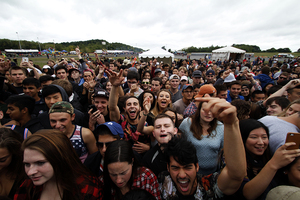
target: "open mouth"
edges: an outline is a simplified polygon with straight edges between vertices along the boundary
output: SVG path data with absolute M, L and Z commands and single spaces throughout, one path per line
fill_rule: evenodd
M 187 192 L 189 189 L 189 179 L 185 179 L 181 180 L 177 180 L 179 184 L 180 189 L 184 192 Z
M 161 106 L 166 106 L 167 102 L 165 101 L 161 101 Z
M 129 114 L 132 118 L 133 117 L 136 115 L 136 111 L 135 110 L 131 110 L 130 112 L 129 110 Z

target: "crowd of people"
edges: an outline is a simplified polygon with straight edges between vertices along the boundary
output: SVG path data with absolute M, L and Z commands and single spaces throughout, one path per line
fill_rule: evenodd
M 122 59 L 99 58 L 95 53 L 95 60 L 82 58 L 78 46 L 76 50 L 78 58 L 62 58 L 58 61 L 49 60 L 43 67 L 35 65 L 33 61 L 17 63 L 5 58 L 0 58 L 0 85 L 1 89 L 0 114 L 0 198 L 5 199 L 25 200 L 31 199 L 159 199 L 274 199 L 274 192 L 279 196 L 300 194 L 300 151 L 295 142 L 286 142 L 287 133 L 300 134 L 300 58 L 282 62 L 274 60 L 264 63 L 259 57 L 251 62 L 248 58 L 241 61 L 227 60 L 180 60 L 169 63 L 159 62 L 154 58 L 146 62 L 128 58 Z

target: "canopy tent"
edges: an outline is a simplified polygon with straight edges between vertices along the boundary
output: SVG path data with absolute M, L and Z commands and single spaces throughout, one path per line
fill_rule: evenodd
M 222 47 L 224 48 L 217 49 L 212 51 L 212 58 L 210 59 L 215 60 L 219 59 L 222 60 L 227 60 L 231 59 L 237 61 L 242 61 L 245 57 L 245 55 L 246 51 L 244 50 L 233 47 Z
M 174 54 L 171 53 L 164 50 L 160 48 L 155 48 L 143 53 L 139 54 L 140 61 L 141 60 L 145 62 L 149 62 L 148 61 L 154 58 L 159 62 L 163 61 L 163 63 L 167 63 L 171 65 L 174 60 Z

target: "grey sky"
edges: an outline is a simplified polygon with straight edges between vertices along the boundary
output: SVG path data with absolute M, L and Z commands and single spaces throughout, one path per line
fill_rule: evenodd
M 53 0 L 49 1 L 37 0 L 0 0 L 1 9 L 0 16 L 0 38 L 17 40 L 17 32 L 21 40 L 37 41 L 37 36 L 40 42 L 61 42 L 80 41 L 94 39 L 104 39 L 110 42 L 120 42 L 145 49 L 164 46 L 175 51 L 188 46 L 203 47 L 214 45 L 222 46 L 236 44 L 244 44 L 257 45 L 263 50 L 271 48 L 283 48 L 288 47 L 293 51 L 297 51 L 300 47 L 299 37 L 300 27 L 299 13 L 300 3 L 294 0 L 254 0 L 250 1 L 240 0 L 208 0 L 204 1 L 198 0 L 153 0 L 149 1 L 141 0 L 113 0 L 109 1 L 99 0 Z

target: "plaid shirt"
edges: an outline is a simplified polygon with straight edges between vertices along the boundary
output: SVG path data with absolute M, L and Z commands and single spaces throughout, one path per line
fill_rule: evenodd
M 82 186 L 80 190 L 80 194 L 76 194 L 82 198 L 79 199 L 86 200 L 102 200 L 102 188 L 100 188 L 100 186 L 99 179 L 95 177 L 90 176 L 88 180 L 82 176 L 77 179 L 77 184 Z M 39 200 L 43 189 L 43 186 L 34 186 L 31 179 L 26 179 L 22 184 L 14 196 L 14 200 L 24 200 L 29 199 L 28 194 L 28 188 L 32 186 L 31 197 L 32 200 Z M 84 182 L 89 182 L 87 183 L 82 183 Z M 33 192 L 34 190 L 34 194 L 33 196 Z
M 184 114 L 184 118 L 189 117 L 190 117 L 196 113 L 197 107 L 195 103 L 193 102 L 191 102 L 184 111 L 183 116 Z
M 137 170 L 138 174 L 134 179 L 132 184 L 131 189 L 138 188 L 143 189 L 147 191 L 153 195 L 157 200 L 161 200 L 161 196 L 158 183 L 157 178 L 153 172 L 149 169 L 144 167 L 139 167 Z M 112 189 L 111 193 L 114 200 L 116 199 L 116 191 L 113 189 Z M 103 180 L 103 176 L 101 176 L 100 179 L 100 181 L 104 184 Z

